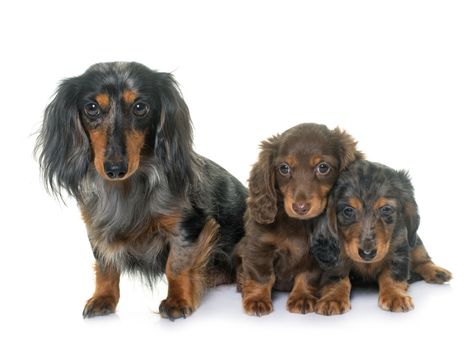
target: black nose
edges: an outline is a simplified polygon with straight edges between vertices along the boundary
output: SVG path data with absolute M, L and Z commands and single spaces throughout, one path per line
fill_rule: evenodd
M 127 162 L 123 161 L 119 161 L 121 162 L 104 162 L 104 169 L 107 176 L 111 179 L 120 179 L 124 177 L 127 173 L 128 169 Z
M 296 213 L 300 215 L 304 215 L 307 214 L 311 207 L 310 204 L 303 202 L 297 202 L 292 204 L 292 208 Z
M 370 261 L 371 260 L 375 257 L 377 253 L 377 249 L 364 250 L 360 248 L 359 248 L 358 252 L 360 257 L 364 260 L 366 261 Z

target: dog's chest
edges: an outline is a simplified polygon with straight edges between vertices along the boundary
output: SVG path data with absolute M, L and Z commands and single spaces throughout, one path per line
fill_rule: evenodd
M 366 264 L 367 263 L 361 263 L 353 262 L 352 265 L 352 274 L 356 275 L 357 276 L 364 281 L 376 281 L 380 273 L 382 272 L 383 268 L 383 264 L 382 262 Z
M 308 238 L 307 225 L 300 221 L 293 221 L 289 220 L 286 224 L 277 226 L 275 238 L 277 250 L 277 254 L 284 256 L 288 259 L 290 266 L 294 266 L 304 259 L 308 252 L 309 247 L 308 242 Z
M 298 263 L 303 260 L 305 256 L 308 252 L 308 241 L 307 237 L 306 232 L 297 232 L 297 233 L 284 238 L 278 245 L 278 254 L 287 256 L 290 261 L 290 265 L 294 265 Z
M 95 257 L 103 263 L 112 265 L 121 270 L 137 269 L 156 270 L 160 274 L 164 268 L 164 264 L 169 247 L 170 238 L 175 235 L 180 218 L 177 214 L 145 216 L 142 214 L 139 224 L 126 227 L 107 225 L 102 225 L 101 221 L 95 222 L 87 218 L 83 215 L 87 226 L 89 239 L 92 246 Z
M 290 290 L 293 284 L 294 279 L 297 274 L 308 270 L 312 268 L 313 261 L 308 249 L 308 238 L 305 229 L 300 228 L 296 231 L 292 232 L 278 243 L 274 259 L 274 266 L 276 277 L 276 288 L 282 290 Z

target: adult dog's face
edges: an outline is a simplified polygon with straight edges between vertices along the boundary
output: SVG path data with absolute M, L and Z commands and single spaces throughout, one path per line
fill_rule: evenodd
M 362 263 L 372 263 L 380 261 L 387 256 L 393 241 L 413 240 L 418 223 L 417 207 L 413 198 L 413 189 L 405 172 L 399 172 L 379 164 L 364 161 L 360 161 L 351 165 L 349 169 L 341 175 L 331 197 L 329 217 L 332 221 L 331 226 L 337 225 L 337 231 L 347 254 L 352 260 Z
M 57 194 L 63 189 L 76 196 L 80 195 L 80 185 L 90 169 L 94 169 L 103 179 L 112 181 L 126 180 L 139 169 L 143 169 L 143 165 L 157 167 L 158 172 L 165 177 L 172 191 L 179 193 L 186 179 L 191 177 L 192 131 L 188 109 L 180 94 L 177 84 L 171 74 L 154 71 L 138 63 L 132 62 L 95 63 L 82 75 L 64 80 L 60 85 L 53 100 L 46 109 L 43 124 L 36 147 L 45 179 L 50 189 Z M 151 161 L 144 162 L 150 157 Z
M 117 75 L 112 76 L 106 75 L 105 79 L 112 80 L 105 83 L 98 84 L 95 89 L 85 92 L 79 103 L 80 115 L 84 128 L 89 136 L 93 151 L 95 168 L 102 177 L 108 180 L 123 180 L 131 176 L 138 168 L 140 160 L 140 154 L 145 143 L 145 136 L 151 132 L 152 114 L 154 107 L 149 99 L 136 88 L 131 86 L 129 80 L 118 82 L 123 79 Z M 91 72 L 87 79 L 94 81 L 99 80 L 101 74 L 97 72 Z
M 102 64 L 94 66 L 77 79 L 78 91 L 78 108 L 81 122 L 84 129 L 89 138 L 92 150 L 93 162 L 97 172 L 106 180 L 124 180 L 129 177 L 138 169 L 143 148 L 147 145 L 147 150 L 151 150 L 153 146 L 154 132 L 154 125 L 160 117 L 160 105 L 158 101 L 157 90 L 154 86 L 156 82 L 152 77 L 155 73 L 142 66 L 116 63 L 112 64 Z

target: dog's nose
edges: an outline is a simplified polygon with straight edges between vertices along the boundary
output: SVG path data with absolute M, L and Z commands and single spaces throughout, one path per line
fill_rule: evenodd
M 111 179 L 120 179 L 124 177 L 127 173 L 128 169 L 127 162 L 123 161 L 119 161 L 121 162 L 104 162 L 104 169 L 107 176 Z
M 360 248 L 358 250 L 359 255 L 363 260 L 368 261 L 372 260 L 376 255 L 377 253 L 377 249 L 374 249 L 364 250 Z
M 292 207 L 295 212 L 300 215 L 305 215 L 309 211 L 311 207 L 310 204 L 303 202 L 297 202 L 292 204 Z

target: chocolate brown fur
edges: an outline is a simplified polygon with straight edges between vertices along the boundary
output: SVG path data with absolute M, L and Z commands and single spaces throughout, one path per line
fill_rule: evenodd
M 319 216 L 326 206 L 327 196 L 338 175 L 351 161 L 362 158 L 362 154 L 355 149 L 355 141 L 346 133 L 338 129 L 330 130 L 325 125 L 311 124 L 301 124 L 263 142 L 258 160 L 251 172 L 249 183 L 248 208 L 245 215 L 245 225 L 246 235 L 235 249 L 235 255 L 238 266 L 238 282 L 243 298 L 244 309 L 249 314 L 260 316 L 272 312 L 271 289 L 291 291 L 287 306 L 289 311 L 305 313 L 313 310 L 316 299 L 316 283 L 319 278 L 320 271 L 312 255 L 309 254 L 308 241 L 312 218 Z

